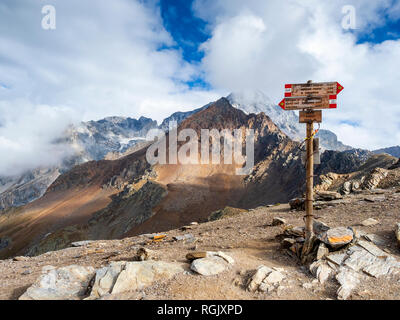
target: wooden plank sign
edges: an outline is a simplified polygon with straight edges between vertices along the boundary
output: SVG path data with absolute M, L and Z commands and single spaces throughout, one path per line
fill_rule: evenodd
M 307 111 L 300 111 L 299 114 L 299 122 L 301 123 L 305 123 L 314 122 L 321 123 L 322 121 L 322 111 L 320 110 L 312 110 L 311 112 Z
M 290 97 L 309 96 L 309 95 L 313 96 L 336 95 L 340 93 L 344 89 L 342 85 L 337 82 L 323 82 L 319 83 L 314 83 L 292 84 L 285 84 L 285 97 Z
M 337 95 L 326 95 L 324 96 L 311 96 L 291 97 L 287 97 L 280 102 L 279 105 L 282 109 L 287 110 L 292 110 L 315 109 L 328 109 L 337 108 Z

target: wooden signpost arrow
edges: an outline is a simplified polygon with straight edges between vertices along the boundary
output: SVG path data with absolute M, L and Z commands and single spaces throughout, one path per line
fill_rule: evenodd
M 313 229 L 313 207 L 314 157 L 313 142 L 315 133 L 313 126 L 314 121 L 318 123 L 322 122 L 322 113 L 321 109 L 332 109 L 337 108 L 337 95 L 345 88 L 337 82 L 329 82 L 313 83 L 309 80 L 307 83 L 297 84 L 285 84 L 285 97 L 278 105 L 285 110 L 300 110 L 299 119 L 299 123 L 306 123 L 306 191 L 305 208 L 306 210 L 305 225 L 306 240 L 302 249 L 302 260 L 304 263 L 313 249 L 313 244 L 315 240 Z

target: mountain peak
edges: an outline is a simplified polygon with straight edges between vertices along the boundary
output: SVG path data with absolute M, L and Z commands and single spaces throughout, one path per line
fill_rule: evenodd
M 251 90 L 249 89 L 246 89 L 242 90 L 233 92 L 227 96 L 227 99 L 232 103 L 230 104 L 247 105 L 259 105 L 261 104 L 266 105 L 264 104 L 272 105 L 274 104 L 267 94 L 264 92 L 258 89 Z

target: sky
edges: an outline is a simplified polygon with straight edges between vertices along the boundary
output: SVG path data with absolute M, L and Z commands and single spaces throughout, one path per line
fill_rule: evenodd
M 374 149 L 400 144 L 400 101 L 397 90 L 400 80 L 400 0 L 247 0 L 115 0 L 111 2 L 107 0 L 1 0 L 0 5 L 0 175 L 16 174 L 35 167 L 55 164 L 66 155 L 66 149 L 53 143 L 64 131 L 68 124 L 111 116 L 150 117 L 159 121 L 176 111 L 193 110 L 232 92 L 246 90 L 261 90 L 277 103 L 282 99 L 284 83 L 338 81 L 345 87 L 338 97 L 338 109 L 324 111 L 322 128 L 332 130 L 346 144 L 361 148 Z M 41 11 L 44 5 L 52 5 L 56 10 L 55 29 L 46 30 L 42 26 L 42 19 L 47 15 Z M 344 9 L 354 7 L 354 16 Z

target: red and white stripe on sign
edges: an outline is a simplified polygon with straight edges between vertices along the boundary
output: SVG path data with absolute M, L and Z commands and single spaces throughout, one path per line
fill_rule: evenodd
M 285 97 L 291 97 L 292 93 L 292 85 L 290 84 L 285 84 Z
M 329 108 L 337 108 L 337 95 L 329 95 Z

